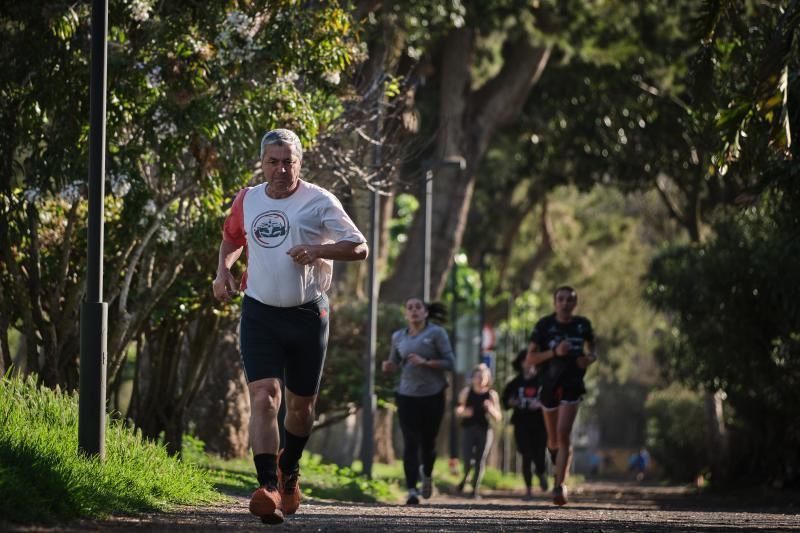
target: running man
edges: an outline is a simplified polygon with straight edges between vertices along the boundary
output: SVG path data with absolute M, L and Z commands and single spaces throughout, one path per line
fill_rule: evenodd
M 532 331 L 526 361 L 537 365 L 537 371 L 543 375 L 540 397 L 547 434 L 547 444 L 555 469 L 555 481 L 553 493 L 553 503 L 560 506 L 567 504 L 567 489 L 565 484 L 571 457 L 571 433 L 580 403 L 586 391 L 583 379 L 587 367 L 596 361 L 595 339 L 590 320 L 573 314 L 577 304 L 577 292 L 569 286 L 561 286 L 554 291 L 555 312 L 539 320 Z
M 355 261 L 367 258 L 368 247 L 364 238 L 333 193 L 300 179 L 303 151 L 298 135 L 288 129 L 276 129 L 266 133 L 261 141 L 261 166 L 266 182 L 243 189 L 237 195 L 224 225 L 216 277 L 213 283 L 214 297 L 226 302 L 238 288 L 230 269 L 246 248 L 247 269 L 239 286 L 244 293 L 240 326 L 240 347 L 244 374 L 248 384 L 251 412 L 249 430 L 259 487 L 252 495 L 249 509 L 266 523 L 277 524 L 296 511 L 300 505 L 299 461 L 311 431 L 328 340 L 329 306 L 326 294 L 331 282 L 333 260 Z M 278 410 L 285 399 L 285 449 L 279 450 Z M 286 399 L 281 397 L 281 384 L 285 385 Z

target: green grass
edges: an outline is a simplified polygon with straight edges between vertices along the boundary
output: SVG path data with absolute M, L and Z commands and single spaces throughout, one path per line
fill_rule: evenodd
M 209 473 L 191 464 L 169 456 L 163 446 L 143 440 L 140 435 L 118 422 L 109 421 L 106 428 L 106 461 L 85 457 L 77 451 L 78 419 L 77 396 L 38 387 L 33 376 L 23 379 L 5 376 L 0 383 L 0 516 L 3 520 L 20 523 L 61 521 L 79 517 L 99 517 L 114 513 L 134 513 L 140 511 L 165 509 L 175 504 L 193 504 L 218 501 L 224 497 L 214 490 Z
M 524 486 L 522 477 L 513 473 L 504 473 L 500 470 L 492 467 L 487 467 L 481 485 L 481 489 L 498 490 L 522 490 Z M 460 466 L 458 473 L 454 474 L 450 472 L 447 460 L 440 459 L 435 462 L 433 474 L 434 483 L 439 490 L 449 493 L 454 493 L 463 473 Z M 376 463 L 372 467 L 374 479 L 381 480 L 404 487 L 405 485 L 402 461 L 398 460 L 391 465 Z M 353 465 L 353 469 L 358 472 L 362 471 L 362 464 L 357 460 Z
M 481 485 L 481 489 L 524 492 L 524 482 L 521 474 L 510 472 L 504 473 L 499 469 L 487 465 Z M 374 463 L 372 469 L 374 479 L 385 482 L 398 487 L 398 494 L 405 495 L 405 485 L 402 461 L 398 460 L 391 464 Z M 454 494 L 463 474 L 461 463 L 456 474 L 450 473 L 447 459 L 438 459 L 435 464 L 433 474 L 434 483 L 439 490 L 445 493 Z M 571 474 L 567 480 L 567 485 L 571 487 L 578 486 L 585 481 L 584 476 L 577 474 Z M 360 461 L 354 461 L 353 470 L 361 473 L 362 467 Z M 552 475 L 549 480 L 550 487 L 552 488 L 554 481 Z M 472 478 L 472 472 L 468 479 L 467 488 L 471 489 L 469 482 Z M 534 478 L 535 487 L 538 487 L 537 478 Z
M 404 501 L 406 493 L 402 461 L 398 460 L 391 464 L 374 463 L 372 469 L 372 480 L 367 480 L 361 476 L 362 466 L 360 461 L 355 461 L 350 468 L 323 463 L 320 456 L 306 452 L 301 462 L 301 486 L 305 496 L 344 501 L 377 502 L 395 503 Z M 237 496 L 248 496 L 257 484 L 252 458 L 225 460 L 207 455 L 202 450 L 202 442 L 185 435 L 184 440 L 184 457 L 209 471 L 216 488 L 224 493 Z M 524 491 L 524 484 L 521 476 L 514 473 L 504 473 L 495 468 L 487 467 L 482 484 L 482 489 Z M 454 475 L 450 471 L 446 460 L 438 460 L 434 469 L 434 478 L 437 489 L 445 493 L 454 494 L 461 475 L 461 471 Z M 582 483 L 582 476 L 573 476 L 568 481 L 569 486 Z
M 324 463 L 319 455 L 306 452 L 301 462 L 301 486 L 305 496 L 344 501 L 373 502 L 388 502 L 395 503 L 403 501 L 406 493 L 402 461 L 397 460 L 392 465 L 375 463 L 372 469 L 372 480 L 367 480 L 360 474 L 363 470 L 360 461 L 355 461 L 351 468 Z M 184 441 L 184 457 L 209 471 L 215 487 L 223 493 L 236 496 L 248 496 L 257 485 L 252 458 L 225 460 L 207 455 L 203 451 L 203 443 L 186 435 Z M 523 490 L 524 485 L 521 477 L 513 473 L 503 473 L 497 469 L 488 466 L 481 488 L 493 490 Z M 454 475 L 449 472 L 447 460 L 440 460 L 435 464 L 434 477 L 438 490 L 447 493 L 455 493 L 456 486 L 460 480 L 460 474 Z
M 305 452 L 301 461 L 301 489 L 306 496 L 344 501 L 370 502 L 387 501 L 397 501 L 403 492 L 393 480 L 379 479 L 367 480 L 354 470 L 323 462 L 319 455 Z M 225 460 L 207 455 L 202 450 L 202 442 L 185 437 L 185 441 L 193 443 L 190 450 L 184 447 L 184 457 L 207 470 L 215 487 L 223 493 L 238 496 L 248 496 L 257 485 L 254 466 L 251 458 Z

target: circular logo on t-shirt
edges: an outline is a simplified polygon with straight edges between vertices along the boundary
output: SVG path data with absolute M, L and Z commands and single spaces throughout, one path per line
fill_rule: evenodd
M 283 212 L 274 210 L 265 212 L 257 216 L 254 220 L 251 227 L 251 234 L 256 242 L 261 246 L 267 248 L 273 248 L 278 246 L 286 240 L 289 232 L 289 225 L 287 216 Z

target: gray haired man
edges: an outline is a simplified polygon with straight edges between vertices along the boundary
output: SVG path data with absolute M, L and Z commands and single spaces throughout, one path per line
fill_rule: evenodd
M 250 511 L 267 523 L 281 523 L 286 515 L 295 513 L 300 503 L 299 461 L 311 431 L 327 345 L 329 308 L 326 292 L 331 285 L 333 260 L 353 261 L 366 259 L 368 252 L 367 242 L 333 193 L 300 179 L 303 151 L 298 135 L 288 129 L 275 129 L 265 134 L 261 142 L 261 163 L 266 182 L 239 191 L 224 225 L 213 292 L 217 299 L 227 302 L 238 287 L 230 269 L 247 247 L 247 268 L 239 287 L 244 293 L 240 326 L 240 345 L 243 368 L 248 385 L 251 409 L 250 434 L 259 487 L 251 496 Z M 278 411 L 282 401 L 281 384 L 286 390 L 285 449 L 279 450 Z

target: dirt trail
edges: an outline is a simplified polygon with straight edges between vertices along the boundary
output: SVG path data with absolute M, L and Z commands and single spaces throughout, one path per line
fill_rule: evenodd
M 14 532 L 155 531 L 241 531 L 422 532 L 431 531 L 454 532 L 559 531 L 570 532 L 653 531 L 781 531 L 800 530 L 800 497 L 793 495 L 744 492 L 723 497 L 699 495 L 680 487 L 641 486 L 628 483 L 588 483 L 572 491 L 569 505 L 557 508 L 540 492 L 530 501 L 523 501 L 518 494 L 503 492 L 489 493 L 481 501 L 439 494 L 417 506 L 394 504 L 358 504 L 310 499 L 306 499 L 297 514 L 279 526 L 265 526 L 247 512 L 248 499 L 237 497 L 231 504 L 196 508 L 180 508 L 171 512 L 149 514 L 132 517 L 115 517 L 100 521 L 81 521 L 54 527 L 13 527 Z

